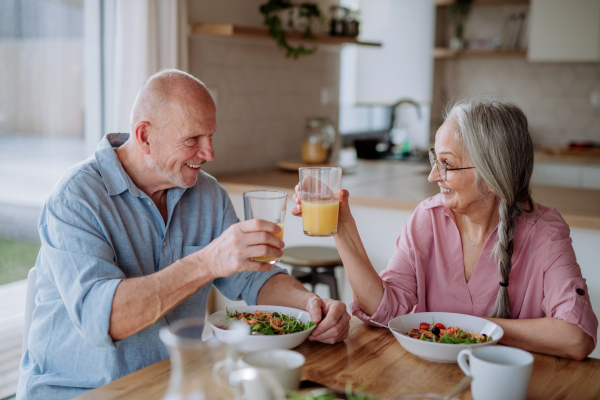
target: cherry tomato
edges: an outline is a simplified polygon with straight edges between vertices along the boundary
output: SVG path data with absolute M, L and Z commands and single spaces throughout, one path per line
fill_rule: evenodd
M 444 325 L 440 323 L 435 324 L 435 327 L 437 327 L 441 329 L 445 329 L 444 330 L 446 329 Z
M 420 326 L 420 330 L 429 330 L 430 324 L 426 323 L 421 323 Z

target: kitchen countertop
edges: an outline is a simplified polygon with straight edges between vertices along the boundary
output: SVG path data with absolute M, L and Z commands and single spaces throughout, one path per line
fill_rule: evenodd
M 359 160 L 358 167 L 354 173 L 344 173 L 342 180 L 342 188 L 349 190 L 351 205 L 358 205 L 413 210 L 420 202 L 440 192 L 437 184 L 426 181 L 431 168 L 428 163 Z M 570 226 L 594 229 L 600 229 L 600 190 L 532 185 L 533 200 L 543 205 L 556 208 Z M 230 191 L 251 190 L 243 185 L 281 188 L 292 192 L 298 181 L 298 174 L 274 169 L 260 171 L 215 176 Z
M 596 166 L 600 167 L 600 155 L 597 154 L 593 155 L 592 154 L 588 155 L 584 153 L 582 154 L 550 154 L 545 152 L 539 151 L 534 152 L 534 158 L 536 162 L 564 163 L 569 164 L 580 164 Z

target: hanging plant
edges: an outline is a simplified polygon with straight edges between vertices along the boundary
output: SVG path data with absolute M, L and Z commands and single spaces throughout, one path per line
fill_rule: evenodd
M 312 23 L 314 19 L 321 20 L 322 14 L 317 4 L 306 2 L 299 4 L 293 3 L 289 0 L 269 0 L 268 2 L 260 6 L 260 11 L 264 16 L 264 23 L 268 28 L 269 33 L 275 40 L 278 46 L 286 51 L 286 57 L 292 57 L 296 59 L 301 56 L 307 56 L 312 54 L 317 50 L 317 46 L 307 48 L 301 44 L 296 47 L 290 45 L 286 39 L 286 33 L 283 27 L 284 24 L 280 17 L 280 12 L 288 9 L 289 15 L 287 23 L 288 28 L 294 28 L 294 23 L 293 18 L 295 11 L 302 22 L 303 32 L 303 38 L 310 39 L 316 39 L 312 29 Z
M 472 8 L 473 0 L 454 0 L 454 2 L 450 5 L 448 10 L 450 18 L 455 29 L 455 37 L 462 41 L 464 33 L 464 25 L 468 18 Z

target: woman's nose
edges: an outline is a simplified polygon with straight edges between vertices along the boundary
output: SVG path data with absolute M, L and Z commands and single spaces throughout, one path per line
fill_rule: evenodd
M 439 171 L 438 167 L 435 164 L 432 168 L 428 177 L 428 181 L 434 183 L 432 182 L 437 182 L 442 180 Z

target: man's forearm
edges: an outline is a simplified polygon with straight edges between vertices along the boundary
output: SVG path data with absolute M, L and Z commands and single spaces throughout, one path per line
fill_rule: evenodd
M 317 295 L 308 291 L 300 282 L 286 274 L 279 273 L 273 276 L 264 283 L 258 294 L 257 300 L 257 304 L 266 305 L 275 305 L 295 308 L 305 310 L 309 300 Z
M 212 277 L 192 258 L 187 257 L 177 261 L 168 267 L 156 273 L 142 277 L 126 279 L 119 284 L 114 295 L 110 320 L 109 334 L 113 340 L 122 340 L 152 325 L 174 308 L 202 287 L 212 281 Z

